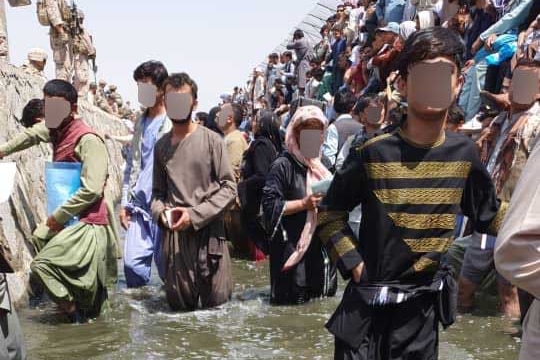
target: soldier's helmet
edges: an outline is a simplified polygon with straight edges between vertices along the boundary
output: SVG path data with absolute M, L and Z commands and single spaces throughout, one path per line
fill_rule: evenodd
M 107 84 L 108 83 L 104 80 L 103 79 L 99 80 L 99 86 L 101 87 L 105 87 Z
M 84 13 L 81 9 L 77 9 L 77 16 L 79 20 L 84 20 L 85 17 Z
M 109 85 L 109 89 L 112 93 L 113 92 L 117 90 L 117 86 L 115 85 Z
M 93 82 L 89 84 L 90 89 L 97 89 L 97 84 L 94 82 Z
M 42 62 L 47 60 L 48 56 L 45 50 L 44 50 L 40 48 L 32 48 L 29 52 L 27 57 L 29 61 L 35 61 Z

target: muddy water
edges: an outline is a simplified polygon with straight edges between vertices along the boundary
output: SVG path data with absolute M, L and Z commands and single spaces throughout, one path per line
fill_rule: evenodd
M 113 360 L 134 359 L 332 359 L 333 339 L 325 330 L 323 325 L 337 305 L 342 292 L 334 299 L 327 299 L 296 307 L 274 307 L 269 305 L 269 280 L 267 264 L 255 264 L 243 261 L 235 261 L 234 269 L 235 289 L 233 301 L 216 310 L 187 313 L 173 313 L 169 311 L 159 279 L 154 277 L 150 286 L 135 291 L 126 289 L 123 278 L 111 298 L 110 314 L 89 324 L 81 325 L 66 324 L 64 318 L 56 313 L 55 307 L 50 304 L 42 304 L 36 308 L 21 310 L 20 316 L 30 359 L 109 359 Z M 482 309 L 478 313 L 461 317 L 456 325 L 441 334 L 440 360 L 516 360 L 520 342 L 508 334 L 511 323 L 501 319 L 487 309 L 494 309 L 494 298 L 482 298 Z

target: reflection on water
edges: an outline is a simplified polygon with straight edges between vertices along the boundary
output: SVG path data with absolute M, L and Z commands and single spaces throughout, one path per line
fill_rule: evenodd
M 342 295 L 342 290 L 336 298 L 317 301 L 302 306 L 290 307 L 274 307 L 269 305 L 269 280 L 267 264 L 255 264 L 243 261 L 235 261 L 234 268 L 235 290 L 233 301 L 215 310 L 186 313 L 174 313 L 169 310 L 159 278 L 153 278 L 151 285 L 142 289 L 130 290 L 125 288 L 125 282 L 121 281 L 116 292 L 111 295 L 110 311 L 107 315 L 89 324 L 81 325 L 66 324 L 64 318 L 56 313 L 52 304 L 42 305 L 38 308 L 21 310 L 20 316 L 30 359 L 112 359 L 116 360 L 131 359 L 331 359 L 333 352 L 333 339 L 323 327 Z M 499 360 L 516 360 L 519 346 L 518 340 L 506 333 L 511 324 L 497 317 L 492 313 L 480 312 L 479 314 L 461 317 L 456 325 L 441 335 L 441 360 L 479 359 Z M 493 299 L 484 299 L 484 308 L 494 308 Z

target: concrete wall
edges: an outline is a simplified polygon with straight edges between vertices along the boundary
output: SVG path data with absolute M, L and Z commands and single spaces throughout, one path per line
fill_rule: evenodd
M 7 241 L 13 255 L 13 263 L 18 273 L 8 276 L 8 280 L 12 298 L 17 305 L 25 305 L 27 297 L 29 266 L 32 258 L 31 247 L 27 242 L 34 228 L 38 224 L 46 219 L 46 199 L 44 190 L 44 169 L 45 161 L 51 157 L 50 145 L 44 144 L 6 158 L 17 162 L 17 175 L 16 184 L 9 202 L 0 205 L 0 241 Z M 41 98 L 44 81 L 26 74 L 11 65 L 0 65 L 0 143 L 4 143 L 20 132 L 23 128 L 19 122 L 24 105 L 32 98 Z M 121 121 L 84 101 L 79 101 L 79 115 L 90 125 L 101 134 L 124 135 L 127 131 Z M 111 199 L 119 199 L 123 161 L 120 152 L 120 146 L 107 139 L 107 145 L 110 157 L 110 175 L 107 191 Z

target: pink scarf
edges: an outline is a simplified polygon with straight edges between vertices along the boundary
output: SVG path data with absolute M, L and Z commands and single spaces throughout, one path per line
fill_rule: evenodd
M 288 151 L 301 163 L 307 167 L 306 191 L 306 195 L 312 195 L 311 185 L 317 182 L 331 177 L 331 174 L 321 162 L 319 158 L 313 158 L 309 159 L 304 157 L 300 150 L 299 145 L 296 139 L 297 127 L 308 120 L 315 119 L 320 121 L 326 130 L 328 121 L 322 110 L 315 106 L 310 105 L 298 108 L 296 112 L 288 126 L 285 139 L 285 144 Z M 308 211 L 305 225 L 295 251 L 290 256 L 283 267 L 281 272 L 286 272 L 296 265 L 301 261 L 310 245 L 314 233 L 317 225 L 317 210 L 313 211 Z

